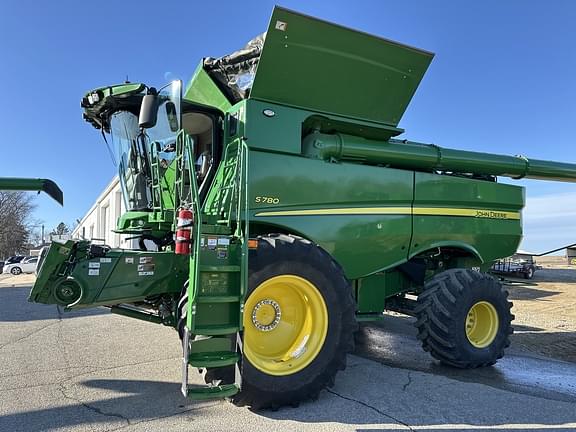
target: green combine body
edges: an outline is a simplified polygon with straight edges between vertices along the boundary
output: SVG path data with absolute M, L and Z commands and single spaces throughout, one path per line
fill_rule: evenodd
M 512 331 L 509 301 L 499 282 L 485 273 L 494 260 L 514 254 L 522 237 L 521 212 L 524 205 L 524 188 L 496 182 L 498 176 L 576 181 L 576 165 L 449 149 L 397 139 L 399 122 L 433 57 L 430 53 L 322 21 L 276 7 L 266 33 L 235 54 L 218 59 L 206 58 L 200 63 L 185 91 L 177 81 L 159 90 L 143 84 L 130 83 L 93 89 L 82 101 L 85 120 L 113 137 L 127 212 L 119 219 L 116 232 L 140 238 L 140 250 L 119 250 L 77 239 L 53 245 L 40 267 L 30 300 L 73 308 L 107 306 L 116 313 L 174 327 L 183 341 L 183 393 L 190 398 L 233 397 L 234 402 L 258 408 L 293 404 L 318 395 L 345 366 L 346 354 L 351 351 L 358 321 L 379 320 L 388 309 L 417 317 L 416 325 L 424 348 L 445 364 L 466 368 L 490 365 L 503 355 Z M 204 370 L 207 388 L 191 388 L 187 383 L 189 365 Z

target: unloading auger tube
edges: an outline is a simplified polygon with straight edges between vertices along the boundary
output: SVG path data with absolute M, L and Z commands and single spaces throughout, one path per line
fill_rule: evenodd
M 303 148 L 305 156 L 328 160 L 333 159 L 337 160 L 386 164 L 392 167 L 428 171 L 440 171 L 509 177 L 516 179 L 524 178 L 570 182 L 576 182 L 576 164 L 530 159 L 523 156 L 510 156 L 443 148 L 436 145 L 396 140 L 382 141 L 368 140 L 360 137 L 338 133 L 328 134 L 317 132 L 313 132 L 303 139 Z
M 56 183 L 49 179 L 17 178 L 10 178 L 4 177 L 0 179 L 0 190 L 19 191 L 43 191 L 61 205 L 63 205 L 63 193 Z

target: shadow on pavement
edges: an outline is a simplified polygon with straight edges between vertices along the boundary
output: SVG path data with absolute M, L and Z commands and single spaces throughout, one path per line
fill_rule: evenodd
M 546 331 L 546 329 L 530 326 L 517 324 L 513 323 L 514 332 L 516 333 L 521 332 L 542 332 Z
M 509 285 L 505 287 L 509 292 L 509 301 L 520 300 L 534 300 L 554 296 L 562 293 L 560 291 L 556 291 L 544 290 L 540 289 L 535 286 L 513 285 Z
M 494 274 L 494 276 L 502 280 L 507 281 L 515 285 L 535 286 L 539 283 L 572 283 L 576 284 L 576 267 L 572 269 L 544 268 L 536 271 L 534 275 L 533 279 L 528 279 L 516 274 Z
M 576 363 L 576 332 L 558 332 L 542 331 L 538 329 L 534 330 L 522 330 L 520 326 L 514 326 L 517 332 L 511 337 L 512 343 L 515 348 L 534 353 L 555 359 L 567 362 Z
M 576 283 L 576 267 L 571 269 L 548 268 L 544 268 L 536 271 L 534 277 L 530 282 L 551 282 Z
M 64 312 L 61 307 L 59 312 L 57 305 L 47 305 L 28 302 L 28 297 L 31 289 L 28 285 L 23 287 L 13 287 L 0 289 L 0 303 L 2 306 L 2 312 L 0 315 L 0 322 L 21 322 L 51 319 L 69 319 L 71 318 L 107 314 L 111 313 L 108 309 L 102 308 L 86 309 L 68 312 Z
M 331 423 L 367 425 L 383 424 L 379 428 L 356 429 L 366 431 L 396 429 L 401 425 L 409 425 L 413 428 L 424 427 L 428 430 L 493 430 L 499 426 L 515 425 L 514 430 L 523 430 L 522 426 L 527 424 L 529 430 L 566 430 L 566 424 L 575 425 L 576 411 L 560 416 L 547 416 L 536 422 L 534 418 L 526 420 L 510 415 L 504 420 L 476 415 L 483 408 L 478 405 L 480 396 L 454 393 L 447 397 L 444 391 L 442 398 L 430 402 L 430 408 L 421 412 L 413 410 L 407 405 L 400 409 L 396 402 L 389 407 L 384 401 L 394 397 L 390 392 L 398 391 L 384 387 L 377 388 L 374 382 L 372 388 L 365 390 L 373 396 L 375 387 L 383 399 L 372 399 L 367 395 L 357 390 L 355 396 L 345 396 L 333 390 L 322 392 L 320 399 L 316 402 L 302 404 L 299 408 L 283 408 L 277 411 L 259 411 L 254 414 L 273 420 L 290 420 L 302 423 L 303 430 L 307 423 Z M 75 398 L 74 388 L 63 388 L 66 399 L 76 402 L 70 405 L 27 411 L 0 416 L 0 430 L 13 432 L 38 430 L 49 431 L 57 429 L 115 423 L 114 429 L 194 411 L 194 417 L 202 416 L 203 411 L 223 402 L 215 402 L 211 404 L 191 402 L 180 396 L 178 383 L 155 381 L 103 379 L 86 380 L 79 384 L 94 390 L 87 393 L 93 396 L 100 390 L 124 394 L 110 399 L 80 400 Z M 224 425 L 220 423 L 213 426 L 219 430 L 245 430 L 241 423 Z M 345 381 L 354 381 L 354 374 L 361 376 L 364 372 L 358 367 Z M 194 430 L 194 418 L 187 418 L 190 430 Z M 449 412 L 438 410 L 438 405 L 450 407 Z M 348 390 L 345 382 L 338 385 L 340 391 Z M 242 411 L 237 418 L 252 415 L 246 411 Z M 460 414 L 454 414 L 454 406 L 459 406 Z M 214 417 L 214 412 L 205 412 L 209 416 Z M 404 393 L 403 398 L 410 398 Z
M 74 388 L 60 388 L 67 399 L 76 402 L 68 405 L 35 410 L 31 410 L 0 416 L 0 431 L 46 431 L 77 426 L 94 425 L 101 423 L 121 422 L 125 425 L 143 422 L 178 414 L 184 412 L 206 408 L 206 404 L 200 405 L 188 401 L 181 396 L 178 384 L 171 382 L 129 380 L 98 379 L 85 381 L 79 384 L 94 389 L 124 394 L 121 396 L 91 401 L 76 399 Z

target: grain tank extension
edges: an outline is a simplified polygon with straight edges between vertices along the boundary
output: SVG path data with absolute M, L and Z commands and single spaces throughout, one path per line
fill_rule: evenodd
M 173 327 L 183 343 L 183 395 L 196 399 L 231 397 L 234 402 L 258 408 L 276 407 L 316 398 L 346 364 L 346 353 L 353 351 L 357 322 L 381 319 L 385 311 L 397 311 L 417 317 L 418 336 L 426 350 L 443 363 L 464 369 L 492 365 L 503 355 L 512 331 L 511 303 L 499 282 L 487 273 L 494 260 L 514 254 L 522 237 L 521 212 L 524 205 L 524 188 L 496 182 L 499 176 L 575 182 L 576 165 L 450 149 L 397 139 L 404 131 L 397 126 L 433 57 L 430 53 L 276 7 L 266 33 L 230 56 L 203 59 L 184 90 L 178 80 L 158 89 L 140 82 L 100 87 L 87 93 L 82 102 L 84 118 L 98 130 L 111 135 L 127 212 L 119 218 L 115 232 L 140 239 L 139 250 L 114 249 L 82 239 L 52 246 L 42 263 L 29 300 L 73 309 L 106 306 L 114 313 Z M 199 388 L 188 385 L 189 366 L 203 370 L 206 387 Z

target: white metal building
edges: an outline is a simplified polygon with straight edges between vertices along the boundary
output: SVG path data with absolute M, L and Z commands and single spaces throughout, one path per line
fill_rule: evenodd
M 118 218 L 125 210 L 125 206 L 122 196 L 120 183 L 118 177 L 115 177 L 97 199 L 95 203 L 81 220 L 72 233 L 73 238 L 82 238 L 104 244 L 116 248 L 132 249 L 137 248 L 136 240 L 127 240 L 125 235 L 117 234 L 111 231 L 116 228 L 116 222 Z

